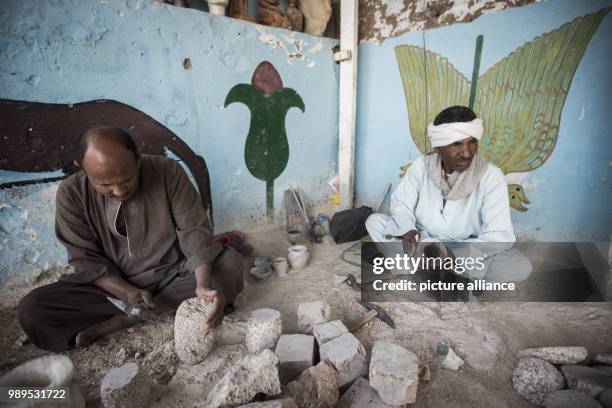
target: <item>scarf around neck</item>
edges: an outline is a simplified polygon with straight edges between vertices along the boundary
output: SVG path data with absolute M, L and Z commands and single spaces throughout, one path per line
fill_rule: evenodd
M 433 182 L 441 191 L 445 200 L 459 200 L 471 194 L 478 184 L 488 168 L 488 161 L 477 153 L 473 158 L 468 168 L 461 172 L 455 171 L 444 178 L 445 172 L 442 166 L 441 158 L 437 152 L 431 152 L 424 157 L 426 170 L 427 174 Z

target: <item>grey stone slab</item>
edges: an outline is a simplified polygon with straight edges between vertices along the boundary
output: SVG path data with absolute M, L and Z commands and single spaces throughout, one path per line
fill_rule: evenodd
M 245 340 L 247 348 L 250 353 L 257 354 L 266 349 L 273 349 L 282 332 L 282 320 L 280 312 L 272 309 L 265 308 L 253 311 L 248 318 L 246 336 Z
M 560 368 L 566 380 L 569 388 L 586 393 L 596 398 L 605 390 L 612 387 L 612 375 L 598 369 L 586 366 L 578 365 L 565 365 Z
M 275 352 L 279 361 L 279 375 L 281 384 L 285 384 L 299 376 L 302 372 L 314 364 L 314 337 L 310 335 L 298 334 L 282 334 L 278 340 Z
M 316 301 L 314 302 L 302 303 L 298 305 L 297 313 L 298 332 L 305 334 L 312 334 L 314 326 L 329 320 L 331 309 L 328 303 L 320 301 Z
M 369 370 L 369 379 L 371 387 L 377 390 L 383 402 L 392 405 L 400 405 L 414 403 L 416 398 L 418 383 L 418 357 L 412 352 L 397 344 L 387 341 L 376 341 L 373 347 Z
M 316 339 L 319 346 L 323 345 L 323 344 L 340 336 L 349 332 L 346 326 L 339 320 L 334 321 L 326 322 L 316 325 L 313 329 L 313 333 Z
M 612 408 L 612 389 L 607 389 L 600 395 L 598 399 L 603 408 Z
M 547 395 L 544 401 L 544 408 L 602 408 L 599 402 L 589 395 L 575 390 L 566 389 L 564 390 L 555 391 Z
M 277 356 L 268 349 L 264 349 L 259 355 L 248 355 L 244 357 L 223 376 L 210 392 L 205 406 L 209 408 L 215 408 L 240 405 L 250 402 L 257 394 L 262 393 L 271 396 L 277 395 L 281 393 L 281 388 L 277 370 L 278 361 Z
M 339 337 L 324 344 L 320 349 L 320 357 L 322 361 L 328 360 L 338 371 L 340 380 L 338 385 L 341 387 L 351 382 L 358 377 L 362 376 L 367 372 L 366 361 L 366 352 L 363 346 L 354 335 L 348 333 Z

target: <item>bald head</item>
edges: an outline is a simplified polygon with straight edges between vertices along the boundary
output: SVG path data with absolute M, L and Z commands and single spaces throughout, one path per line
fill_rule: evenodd
M 82 133 L 79 139 L 79 152 L 78 163 L 82 164 L 84 158 L 91 144 L 104 144 L 117 145 L 114 147 L 121 147 L 131 153 L 136 161 L 138 157 L 136 146 L 131 136 L 121 128 L 113 127 L 95 127 L 89 129 Z
M 130 135 L 121 129 L 110 127 L 97 127 L 88 130 L 81 135 L 80 143 L 81 153 L 79 162 L 81 167 L 96 190 L 100 193 L 114 199 L 121 201 L 125 200 L 135 192 L 138 186 L 139 161 L 135 145 Z

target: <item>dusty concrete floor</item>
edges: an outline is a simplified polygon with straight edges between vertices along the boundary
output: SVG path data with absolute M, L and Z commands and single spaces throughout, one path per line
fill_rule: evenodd
M 375 340 L 385 339 L 397 342 L 419 355 L 421 364 L 428 364 L 432 371 L 431 382 L 420 382 L 416 407 L 530 407 L 528 403 L 512 390 L 511 377 L 517 351 L 524 348 L 546 346 L 583 345 L 593 354 L 612 351 L 612 303 L 417 303 L 381 303 L 397 324 L 395 331 L 376 319 L 355 333 L 369 352 Z M 336 275 L 359 274 L 358 268 L 341 261 L 340 254 L 352 244 L 309 244 L 312 259 L 304 270 L 290 271 L 288 276 L 281 278 L 274 276 L 263 282 L 255 281 L 245 273 L 246 289 L 237 301 L 237 311 L 229 316 L 234 320 L 246 320 L 250 311 L 264 307 L 274 308 L 282 312 L 284 333 L 296 332 L 296 309 L 299 302 L 322 300 L 331 304 L 333 318 L 350 323 L 365 311 L 356 302 L 360 295 L 344 284 L 336 284 Z M 66 353 L 76 365 L 75 381 L 83 388 L 89 407 L 99 407 L 99 386 L 101 379 L 108 370 L 127 361 L 136 361 L 142 364 L 154 364 L 147 357 L 173 340 L 171 314 L 166 323 L 140 324 L 123 332 L 111 335 L 82 350 L 73 350 Z M 175 377 L 166 385 L 158 385 L 154 387 L 152 407 L 204 406 L 207 393 L 230 365 L 246 352 L 243 346 L 221 346 L 203 363 L 195 367 L 179 366 Z M 7 285 L 0 293 L 0 325 L 3 329 L 0 338 L 0 374 L 28 359 L 47 354 L 31 345 L 19 346 L 15 342 L 22 333 L 14 312 L 18 300 L 34 286 L 48 283 L 56 279 L 57 272 L 48 274 L 30 285 Z M 256 255 L 285 256 L 288 245 L 282 227 L 266 226 L 246 233 L 256 248 Z M 468 363 L 456 372 L 442 370 L 432 353 L 432 344 L 438 336 L 449 339 L 454 349 Z M 245 261 L 245 272 L 252 261 L 252 257 Z M 136 352 L 145 356 L 136 360 Z

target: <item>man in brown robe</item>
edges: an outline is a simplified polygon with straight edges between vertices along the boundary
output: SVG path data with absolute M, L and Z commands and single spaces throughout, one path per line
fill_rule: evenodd
M 80 347 L 90 343 L 102 335 L 127 327 L 135 322 L 110 302 L 106 297 L 116 298 L 128 304 L 143 304 L 146 308 L 159 312 L 178 307 L 183 300 L 197 296 L 213 302 L 213 309 L 209 316 L 202 316 L 209 328 L 219 325 L 223 318 L 224 307 L 232 303 L 243 288 L 242 255 L 235 250 L 213 242 L 208 221 L 200 198 L 181 166 L 174 160 L 160 156 L 139 155 L 131 137 L 121 129 L 104 127 L 89 129 L 81 138 L 80 171 L 64 180 L 58 189 L 56 201 L 56 235 L 68 252 L 69 263 L 74 269 L 74 273 L 62 276 L 58 282 L 35 289 L 22 299 L 18 308 L 19 320 L 25 332 L 37 347 L 53 351 L 62 351 L 74 346 Z

